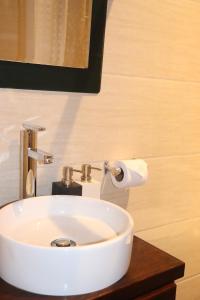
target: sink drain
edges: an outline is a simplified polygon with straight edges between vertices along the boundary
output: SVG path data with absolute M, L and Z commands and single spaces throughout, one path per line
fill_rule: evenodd
M 64 238 L 58 238 L 60 239 L 56 239 L 51 242 L 51 246 L 54 247 L 72 247 L 76 246 L 76 242 L 75 242 L 72 240 L 71 240 Z

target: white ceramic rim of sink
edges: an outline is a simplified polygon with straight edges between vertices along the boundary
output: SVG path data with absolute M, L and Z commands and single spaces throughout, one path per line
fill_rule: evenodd
M 117 234 L 116 236 L 104 241 L 96 242 L 90 244 L 82 245 L 78 245 L 75 247 L 53 247 L 49 246 L 33 245 L 20 241 L 2 233 L 0 228 L 0 235 L 5 239 L 6 239 L 11 242 L 26 246 L 26 247 L 44 249 L 51 251 L 77 251 L 80 249 L 85 248 L 96 248 L 101 247 L 104 245 L 108 245 L 111 243 L 116 242 L 122 239 L 126 236 L 127 236 L 133 231 L 134 227 L 134 223 L 133 219 L 130 214 L 126 210 L 115 204 L 111 202 L 105 200 L 88 197 L 84 197 L 88 200 L 94 202 L 94 201 L 99 202 L 99 201 L 113 207 L 119 211 L 120 211 L 126 216 L 128 220 L 127 229 L 121 233 Z M 1 214 L 1 210 L 6 209 L 6 208 L 11 206 L 14 204 L 19 205 L 23 203 L 24 201 L 28 201 L 32 199 L 35 199 L 35 201 L 40 201 L 40 200 L 45 198 L 52 197 L 53 196 L 51 195 L 47 196 L 38 196 L 37 199 L 33 198 L 29 198 L 25 199 L 17 200 L 13 202 L 7 204 L 0 208 L 0 216 Z M 53 197 L 60 197 L 62 195 L 54 195 Z M 72 197 L 82 198 L 82 196 L 74 196 Z M 71 216 L 70 214 L 68 215 L 66 213 L 66 216 Z

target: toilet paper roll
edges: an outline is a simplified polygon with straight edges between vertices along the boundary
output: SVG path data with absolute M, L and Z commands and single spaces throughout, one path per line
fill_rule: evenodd
M 147 164 L 144 160 L 140 159 L 134 159 L 132 160 L 125 160 L 115 161 L 112 165 L 112 167 L 121 168 L 123 176 L 116 176 L 111 175 L 111 179 L 114 186 L 118 188 L 125 188 L 132 187 L 144 184 L 146 181 L 148 177 L 148 171 Z

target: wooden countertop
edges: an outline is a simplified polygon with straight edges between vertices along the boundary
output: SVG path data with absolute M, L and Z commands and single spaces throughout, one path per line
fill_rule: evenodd
M 37 300 L 92 300 L 96 299 L 101 300 L 111 299 L 115 300 L 124 299 L 132 299 L 139 296 L 171 283 L 178 278 L 182 277 L 184 274 L 184 263 L 176 258 L 166 253 L 135 236 L 133 244 L 133 252 L 130 267 L 126 275 L 119 281 L 113 285 L 103 290 L 85 295 L 61 297 L 51 296 L 43 296 L 30 293 L 20 290 L 6 283 L 0 279 L 0 300 L 14 300 L 18 299 L 23 300 L 29 300 L 27 299 Z

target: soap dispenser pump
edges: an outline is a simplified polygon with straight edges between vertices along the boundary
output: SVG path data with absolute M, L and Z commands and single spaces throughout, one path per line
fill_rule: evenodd
M 61 181 L 52 183 L 52 195 L 74 195 L 81 196 L 82 194 L 82 185 L 78 183 L 73 181 L 73 173 L 74 171 L 79 172 L 81 171 L 76 170 L 71 167 L 67 166 L 66 165 L 63 169 L 63 177 Z
M 92 178 L 91 174 L 92 170 L 102 171 L 100 170 L 102 169 L 95 167 L 94 167 L 89 164 L 83 164 L 81 167 L 81 174 L 82 172 L 81 181 L 77 183 L 80 183 L 82 186 L 82 196 L 91 197 L 100 199 L 101 195 L 101 182 L 98 181 Z

